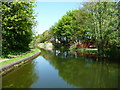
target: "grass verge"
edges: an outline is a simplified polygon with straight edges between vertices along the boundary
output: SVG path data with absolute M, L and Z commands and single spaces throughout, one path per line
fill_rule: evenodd
M 70 51 L 77 52 L 79 52 L 87 54 L 98 54 L 98 50 L 86 48 L 76 48 L 74 49 L 70 49 Z
M 5 65 L 9 64 L 22 59 L 33 55 L 34 54 L 41 51 L 39 50 L 41 49 L 36 48 L 34 49 L 32 49 L 32 51 L 26 54 L 19 56 L 18 57 L 7 60 L 0 63 L 0 67 L 4 66 Z

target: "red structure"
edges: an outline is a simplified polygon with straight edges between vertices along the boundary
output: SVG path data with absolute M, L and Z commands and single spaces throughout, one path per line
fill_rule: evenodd
M 84 43 L 80 45 L 77 45 L 77 48 L 90 48 L 90 46 L 92 46 L 96 47 L 96 44 L 92 42 L 88 42 L 90 43 Z

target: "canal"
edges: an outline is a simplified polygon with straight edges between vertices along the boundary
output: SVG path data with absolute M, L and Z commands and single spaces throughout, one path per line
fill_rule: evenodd
M 118 65 L 116 62 L 112 62 L 108 60 L 100 60 L 96 58 L 90 58 L 79 55 L 72 53 L 69 51 L 63 51 L 55 50 L 51 51 L 43 50 L 41 51 L 41 55 L 24 65 L 9 73 L 2 78 L 2 84 L 3 88 L 117 88 L 118 86 Z

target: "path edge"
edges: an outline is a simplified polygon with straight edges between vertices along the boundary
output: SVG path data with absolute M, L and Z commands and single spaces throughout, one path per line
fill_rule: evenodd
M 22 59 L 14 62 L 1 67 L 0 68 L 0 75 L 1 77 L 5 75 L 13 70 L 14 70 L 19 67 L 23 65 L 29 61 L 32 60 L 37 57 L 42 53 L 40 52 L 38 52 L 34 54 L 33 55 Z

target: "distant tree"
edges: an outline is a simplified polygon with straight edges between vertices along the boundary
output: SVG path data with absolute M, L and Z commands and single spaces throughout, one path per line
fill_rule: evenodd
M 38 44 L 41 43 L 51 42 L 51 38 L 53 37 L 53 32 L 51 30 L 47 30 L 41 34 L 38 35 L 34 37 L 35 38 L 31 41 L 30 46 L 30 47 L 34 48 L 32 47 L 37 47 Z

